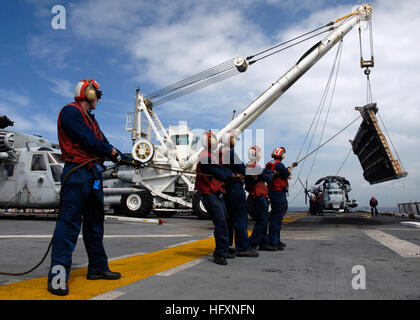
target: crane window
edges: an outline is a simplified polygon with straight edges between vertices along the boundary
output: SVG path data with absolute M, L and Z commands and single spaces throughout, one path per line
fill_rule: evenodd
M 32 159 L 31 168 L 32 171 L 46 171 L 47 169 L 47 168 L 44 156 L 43 154 L 34 154 Z
M 176 135 L 175 138 L 175 144 L 178 145 L 188 145 L 189 142 L 188 135 Z

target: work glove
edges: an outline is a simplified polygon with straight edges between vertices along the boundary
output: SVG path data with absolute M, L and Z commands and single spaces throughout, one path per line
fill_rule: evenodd
M 118 152 L 114 155 L 116 156 L 111 157 L 111 161 L 116 164 L 118 164 L 121 160 L 121 156 L 119 152 Z
M 233 182 L 237 182 L 241 181 L 244 177 L 245 176 L 239 173 L 233 173 L 232 176 L 232 180 Z
M 144 164 L 137 160 L 133 159 L 131 159 L 130 163 L 131 167 L 132 165 L 134 169 L 144 168 Z
M 141 162 L 130 157 L 124 156 L 124 158 L 120 160 L 120 162 L 118 163 L 125 165 L 129 165 L 133 167 L 135 169 L 144 168 L 144 164 L 141 163 Z
M 293 162 L 291 166 L 293 168 L 297 167 L 298 166 L 298 162 Z

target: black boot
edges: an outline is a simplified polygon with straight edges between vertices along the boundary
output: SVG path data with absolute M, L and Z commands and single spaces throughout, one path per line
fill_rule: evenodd
M 227 265 L 228 263 L 225 257 L 224 257 L 220 255 L 214 255 L 214 261 L 216 264 L 223 265 Z
M 272 245 L 279 251 L 284 250 L 284 246 L 280 243 L 278 244 Z
M 99 280 L 97 279 L 113 280 L 119 279 L 121 278 L 121 274 L 117 272 L 105 271 L 106 272 L 102 272 L 93 274 L 88 274 L 87 277 L 88 280 Z
M 258 253 L 256 249 L 250 248 L 244 251 L 237 251 L 237 256 L 240 257 L 258 257 L 259 254 Z
M 51 282 L 49 280 L 48 282 L 48 291 L 53 294 L 56 295 L 61 296 L 65 296 L 69 294 L 69 289 L 67 285 L 67 282 L 64 289 L 59 288 L 55 289 L 53 287 Z
M 235 258 L 237 253 L 235 248 L 233 248 L 229 247 L 228 256 L 225 258 L 230 259 L 231 259 Z
M 277 248 L 268 244 L 264 246 L 259 246 L 259 250 L 262 251 L 277 251 Z

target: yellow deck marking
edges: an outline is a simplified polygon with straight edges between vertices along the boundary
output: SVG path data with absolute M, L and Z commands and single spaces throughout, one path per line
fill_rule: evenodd
M 305 215 L 307 215 L 307 212 L 302 212 L 300 213 L 295 214 L 287 216 L 286 215 L 283 219 L 283 222 L 288 223 L 292 222 Z
M 69 295 L 64 297 L 55 296 L 47 291 L 47 277 L 36 278 L 0 286 L 0 300 L 86 300 L 135 282 L 207 255 L 214 251 L 214 238 L 211 237 L 181 245 L 149 253 L 116 260 L 109 263 L 110 269 L 122 273 L 122 278 L 118 280 L 86 280 L 87 268 L 76 269 L 71 271 L 68 284 L 70 291 Z M 292 222 L 301 216 L 306 215 L 306 213 L 301 213 L 286 217 L 285 222 Z
M 47 277 L 36 278 L 6 285 L 0 286 L 0 300 L 85 300 L 106 292 L 111 291 L 169 269 L 212 253 L 214 249 L 214 237 L 208 238 L 172 248 L 157 251 L 137 256 L 116 260 L 109 263 L 110 269 L 114 271 L 121 272 L 122 278 L 118 280 L 86 280 L 87 268 L 82 268 L 71 271 L 68 284 L 70 291 L 69 295 L 64 297 L 55 296 L 47 291 Z

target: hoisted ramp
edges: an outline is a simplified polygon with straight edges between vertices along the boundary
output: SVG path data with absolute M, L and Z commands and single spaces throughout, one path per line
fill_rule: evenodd
M 357 156 L 363 169 L 363 176 L 370 184 L 374 184 L 396 179 L 402 178 L 407 176 L 407 172 L 403 170 L 398 160 L 394 159 L 386 139 L 381 130 L 376 117 L 378 110 L 376 103 L 371 103 L 361 107 L 354 108 L 361 113 L 363 120 L 355 136 L 354 140 L 350 140 L 354 154 Z

